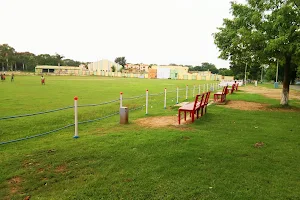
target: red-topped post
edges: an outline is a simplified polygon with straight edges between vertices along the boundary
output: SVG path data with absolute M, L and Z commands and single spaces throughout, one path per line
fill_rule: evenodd
M 146 116 L 148 113 L 148 88 L 146 91 Z
M 165 88 L 164 91 L 165 94 L 164 99 L 164 109 L 166 109 L 166 104 L 167 92 L 167 88 Z
M 180 103 L 179 102 L 178 98 L 179 94 L 179 89 L 177 85 L 177 91 L 176 89 L 177 95 L 177 99 L 176 104 Z
M 122 106 L 123 96 L 123 92 L 120 92 L 120 109 Z
M 77 102 L 78 98 L 76 95 L 74 98 L 74 118 L 75 122 L 74 123 L 75 127 L 75 131 L 74 138 L 79 138 L 78 133 L 78 107 L 77 109 L 78 105 Z

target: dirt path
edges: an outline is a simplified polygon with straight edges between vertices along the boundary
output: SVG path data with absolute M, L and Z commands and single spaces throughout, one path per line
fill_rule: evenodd
M 290 85 L 290 88 L 294 90 L 300 91 L 300 85 Z
M 245 87 L 241 87 L 240 89 L 248 93 L 256 94 L 260 94 L 266 97 L 280 100 L 281 98 L 281 94 L 282 90 L 280 89 L 273 89 L 262 87 L 247 86 Z M 289 97 L 291 99 L 300 100 L 300 91 L 290 90 Z

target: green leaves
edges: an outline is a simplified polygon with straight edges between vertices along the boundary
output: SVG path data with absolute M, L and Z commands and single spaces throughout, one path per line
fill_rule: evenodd
M 223 59 L 229 59 L 232 64 L 232 68 L 247 64 L 251 68 L 270 63 L 269 62 L 270 58 L 274 57 L 279 58 L 283 58 L 287 55 L 292 57 L 298 55 L 299 51 L 300 37 L 300 14 L 298 5 L 298 1 L 274 0 L 248 0 L 248 3 L 244 5 L 233 2 L 231 4 L 231 12 L 233 16 L 233 19 L 224 19 L 223 23 L 223 27 L 218 28 L 219 32 L 213 34 L 216 44 L 220 51 L 219 57 Z
M 115 60 L 115 62 L 123 66 L 123 68 L 126 64 L 126 60 L 125 57 L 117 57 Z

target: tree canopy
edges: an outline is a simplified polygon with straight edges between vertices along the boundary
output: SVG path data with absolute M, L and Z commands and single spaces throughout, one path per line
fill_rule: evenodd
M 124 67 L 126 65 L 126 61 L 125 57 L 118 57 L 115 59 L 115 63 L 117 63 Z
M 201 66 L 190 67 L 189 69 L 192 71 L 208 71 L 208 70 L 215 74 L 218 74 L 219 72 L 219 71 L 214 64 L 206 62 L 203 62 L 201 65 Z
M 43 65 L 64 66 L 78 66 L 84 62 L 75 61 L 71 59 L 62 59 L 65 57 L 57 53 L 55 55 L 45 54 L 36 55 L 32 53 L 28 52 L 18 52 L 12 47 L 11 47 L 7 44 L 0 44 L 0 70 L 4 71 L 13 70 L 19 70 L 34 71 L 36 65 Z
M 214 34 L 215 42 L 220 51 L 220 58 L 230 60 L 231 64 L 230 68 L 237 74 L 243 73 L 246 63 L 249 68 L 250 76 L 258 80 L 260 68 L 264 64 L 268 65 L 276 60 L 280 61 L 284 67 L 284 73 L 281 105 L 288 105 L 288 97 L 290 80 L 296 77 L 296 69 L 299 63 L 296 58 L 300 55 L 300 22 L 299 1 L 294 0 L 248 0 L 246 4 L 241 4 L 234 2 L 231 3 L 231 12 L 234 19 L 223 19 L 223 27 L 218 28 L 220 31 Z

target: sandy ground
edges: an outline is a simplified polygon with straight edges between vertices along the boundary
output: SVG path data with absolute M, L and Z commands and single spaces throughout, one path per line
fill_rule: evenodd
M 243 87 L 240 89 L 248 93 L 253 93 L 260 94 L 266 97 L 280 100 L 281 98 L 282 89 L 272 89 L 263 87 L 245 86 L 247 87 Z M 289 94 L 289 98 L 291 99 L 300 100 L 300 91 L 290 90 Z

